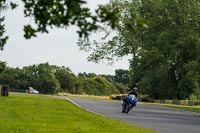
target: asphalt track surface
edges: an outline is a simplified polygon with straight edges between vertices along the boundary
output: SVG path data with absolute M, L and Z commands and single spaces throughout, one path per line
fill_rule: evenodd
M 177 110 L 179 109 L 173 109 L 166 107 L 156 105 L 136 104 L 138 105 L 132 109 L 128 114 L 123 114 L 121 111 L 121 102 L 117 101 L 95 100 L 91 100 L 75 98 L 69 98 L 69 99 L 80 107 L 95 113 L 108 117 L 116 119 L 130 123 L 138 126 L 147 128 L 152 129 L 159 133 L 200 133 L 200 114 L 187 111 Z

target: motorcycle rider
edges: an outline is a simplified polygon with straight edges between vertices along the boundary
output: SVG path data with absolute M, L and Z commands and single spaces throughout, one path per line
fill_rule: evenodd
M 133 87 L 131 91 L 128 92 L 128 95 L 132 95 L 131 94 L 136 96 L 137 99 L 139 94 L 137 88 L 138 87 Z
M 137 88 L 138 87 L 133 87 L 128 93 L 128 94 L 123 100 L 123 102 L 122 107 L 124 105 L 126 101 L 128 96 L 133 95 L 135 95 L 135 98 L 138 99 L 138 95 L 139 95 Z M 137 104 L 133 105 L 136 106 L 136 105 Z

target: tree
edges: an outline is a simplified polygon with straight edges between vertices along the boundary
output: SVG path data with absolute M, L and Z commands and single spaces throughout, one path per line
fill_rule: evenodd
M 115 70 L 115 82 L 120 83 L 121 83 L 128 86 L 130 81 L 130 75 L 129 70 L 120 69 L 116 69 L 118 70 Z
M 70 25 L 74 25 L 78 27 L 79 28 L 78 33 L 80 38 L 84 37 L 88 37 L 89 33 L 97 29 L 97 25 L 98 23 L 107 22 L 114 28 L 116 24 L 117 18 L 118 20 L 117 14 L 118 10 L 114 9 L 106 10 L 108 9 L 101 6 L 100 5 L 98 9 L 96 9 L 95 13 L 92 13 L 89 8 L 85 6 L 87 2 L 84 0 L 21 0 L 24 4 L 24 13 L 25 17 L 35 18 L 34 19 L 34 26 L 33 26 L 29 24 L 24 26 L 24 33 L 25 31 L 24 37 L 28 39 L 32 37 L 36 37 L 38 32 L 44 33 L 48 33 L 49 29 L 57 27 L 58 28 L 66 28 L 70 26 Z M 14 9 L 18 7 L 18 3 L 15 3 L 15 1 L 11 1 L 7 2 L 6 0 L 2 0 L 0 3 L 0 11 L 6 8 L 4 8 L 6 4 L 7 7 L 11 7 L 11 9 Z M 0 22 L 0 27 L 4 27 L 1 23 L 3 19 L 1 17 Z M 4 45 L 0 44 L 0 48 Z M 0 35 L 2 37 L 3 37 L 1 33 Z M 6 41 L 5 39 L 4 42 Z
M 5 0 L 1 0 L 3 1 L 0 1 L 0 50 L 3 50 L 4 45 L 5 45 L 8 38 L 9 37 L 5 35 L 5 25 L 3 24 L 4 20 L 4 17 L 2 16 L 2 12 L 7 9 L 6 8 Z
M 134 65 L 130 67 L 136 70 L 140 74 L 137 76 L 141 77 L 137 83 L 149 94 L 156 98 L 172 98 L 185 99 L 193 92 L 192 88 L 188 84 L 184 76 L 187 76 L 187 72 L 184 67 L 188 62 L 193 61 L 199 62 L 199 36 L 199 16 L 200 8 L 197 6 L 200 2 L 189 1 L 143 1 L 142 6 L 142 12 L 139 14 L 144 18 L 148 20 L 148 28 L 145 32 L 140 38 L 142 46 L 139 49 L 138 56 L 132 59 L 133 64 Z
M 1 0 L 3 1 L 0 1 L 0 51 L 3 50 L 4 46 L 5 45 L 8 38 L 9 37 L 5 35 L 5 25 L 3 24 L 4 20 L 4 18 L 1 13 L 6 9 L 5 0 Z M 5 69 L 6 63 L 5 62 L 1 62 L 0 60 L 0 72 L 3 71 L 4 67 Z
M 118 94 L 119 92 L 111 83 L 104 78 L 100 76 L 97 76 L 93 78 L 93 80 L 100 84 L 102 87 L 100 88 L 99 89 L 102 94 L 107 95 L 114 94 Z
M 9 85 L 10 88 L 23 89 L 24 89 L 24 93 L 26 88 L 27 89 L 29 85 L 29 79 L 27 74 L 21 69 L 17 68 L 5 67 L 5 68 L 0 74 L 0 84 Z
M 200 84 L 199 86 L 200 80 L 200 68 L 199 70 L 200 63 L 196 61 L 189 61 L 188 63 L 184 65 L 184 69 L 186 72 L 186 74 L 183 80 L 184 81 L 186 82 L 181 82 L 180 86 L 184 88 L 182 91 L 192 91 L 191 95 L 190 96 L 192 95 L 196 97 L 198 99 L 200 99 Z M 180 94 L 184 95 L 185 93 L 183 92 Z
M 108 81 L 113 84 L 115 83 L 115 75 L 108 75 L 102 74 L 98 76 L 104 77 L 107 81 Z
M 26 67 L 23 68 L 24 74 L 26 75 L 28 83 L 29 83 L 27 87 L 30 86 L 40 91 L 38 92 L 45 93 L 53 93 L 57 92 L 60 88 L 60 85 L 54 74 L 54 69 L 47 63 L 42 63 L 44 64 L 34 65 Z
M 76 87 L 77 78 L 76 77 L 73 73 L 64 67 L 57 69 L 54 74 L 55 74 L 56 79 L 57 79 L 60 84 L 62 91 L 66 91 L 71 93 L 75 93 L 75 90 L 74 90 Z
M 15 77 L 16 79 L 15 74 L 15 72 L 13 68 L 6 67 L 7 68 L 3 69 L 5 70 L 0 73 L 0 84 L 9 85 L 12 87 L 13 86 L 13 82 L 15 82 Z
M 89 8 L 85 6 L 86 2 L 87 1 L 81 0 L 21 0 L 24 4 L 24 13 L 25 17 L 31 17 L 31 21 L 33 17 L 35 22 L 34 26 L 28 24 L 24 26 L 24 36 L 26 39 L 30 39 L 32 37 L 36 37 L 38 32 L 43 33 L 48 33 L 50 28 L 51 29 L 56 27 L 57 28 L 66 28 L 72 25 L 75 25 L 80 29 L 76 32 L 78 33 L 80 38 L 85 37 L 87 38 L 92 31 L 97 30 L 98 26 L 97 25 L 98 23 L 107 22 L 114 28 L 116 24 L 118 18 L 117 15 L 118 10 L 114 9 L 110 10 L 108 10 L 100 5 L 98 9 L 96 9 L 96 14 L 92 14 Z M 9 8 L 14 9 L 18 7 L 18 4 L 12 1 L 7 2 L 6 0 L 1 0 L 0 3 L 0 50 L 3 50 L 5 44 L 9 37 L 5 35 L 5 25 L 3 24 L 5 16 L 2 16 L 2 12 L 8 9 Z M 0 72 L 4 68 L 6 63 L 0 61 Z
M 119 93 L 123 94 L 127 94 L 127 93 L 129 89 L 128 87 L 121 83 L 116 83 L 114 84 L 115 88 L 119 91 Z
M 138 13 L 137 13 L 140 9 L 140 2 L 142 1 L 136 0 L 132 1 L 122 0 L 112 0 L 109 4 L 105 5 L 104 8 L 111 9 L 115 9 L 119 10 L 119 15 L 118 13 L 119 21 L 116 23 L 118 24 L 115 29 L 111 29 L 109 25 L 99 25 L 99 30 L 95 33 L 102 36 L 99 40 L 95 40 L 88 38 L 79 39 L 78 45 L 80 49 L 90 53 L 90 54 L 87 60 L 92 61 L 97 63 L 102 60 L 106 60 L 110 63 L 112 63 L 119 58 L 125 56 L 125 55 L 134 54 L 135 56 L 137 49 L 138 49 L 141 42 L 140 41 L 141 32 L 138 32 L 138 30 L 143 30 L 147 28 L 146 20 L 140 17 Z
M 78 76 L 80 78 L 91 78 L 97 76 L 95 73 L 89 73 L 83 72 L 85 73 L 79 73 Z
M 111 34 L 107 27 L 102 27 L 102 31 L 105 32 L 105 37 L 111 37 L 110 40 L 103 38 L 99 41 L 86 39 L 79 42 L 81 49 L 91 52 L 89 60 L 96 62 L 98 62 L 103 59 L 111 60 L 117 57 L 122 57 L 130 54 L 132 55 L 132 59 L 130 63 L 131 80 L 132 84 L 138 86 L 144 94 L 148 94 L 154 98 L 160 99 L 167 98 L 183 99 L 188 98 L 190 94 L 195 93 L 194 90 L 198 91 L 200 89 L 197 89 L 200 84 L 198 75 L 194 80 L 190 75 L 193 73 L 192 68 L 198 65 L 192 65 L 189 63 L 193 62 L 200 63 L 200 41 L 199 43 L 200 19 L 200 1 L 183 0 L 171 0 L 167 1 L 159 0 L 136 0 L 132 1 L 124 0 L 113 0 L 110 4 L 105 6 L 105 8 L 117 8 L 120 13 L 120 19 L 115 31 L 116 35 Z M 199 67 L 195 67 L 195 69 L 199 69 Z M 189 70 L 188 67 L 192 67 Z
M 2 72 L 6 66 L 6 62 L 1 62 L 0 60 L 0 72 Z
M 95 76 L 97 77 L 89 78 L 82 78 L 80 79 L 82 83 L 82 91 L 86 93 L 86 94 L 99 95 L 106 95 L 115 94 L 119 94 L 119 91 L 115 88 L 116 87 L 104 78 L 100 76 Z

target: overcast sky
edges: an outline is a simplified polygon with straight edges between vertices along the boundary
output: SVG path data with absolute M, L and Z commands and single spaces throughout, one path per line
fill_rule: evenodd
M 96 64 L 92 62 L 88 62 L 87 59 L 88 54 L 84 51 L 80 51 L 76 43 L 78 38 L 78 34 L 76 32 L 76 27 L 70 27 L 67 29 L 56 29 L 50 30 L 49 34 L 38 34 L 38 38 L 32 38 L 31 40 L 27 40 L 23 38 L 23 24 L 30 24 L 33 20 L 29 19 L 31 18 L 25 19 L 23 16 L 23 10 L 22 5 L 13 11 L 8 11 L 4 13 L 6 17 L 5 22 L 7 35 L 9 35 L 9 39 L 5 47 L 4 46 L 4 51 L 0 52 L 0 61 L 6 61 L 8 66 L 15 67 L 21 67 L 36 64 L 48 62 L 52 65 L 63 66 L 69 67 L 73 73 L 77 74 L 81 72 L 93 73 L 100 74 L 114 74 L 115 70 L 120 68 L 124 69 L 128 69 L 129 65 L 128 62 L 128 58 L 124 58 L 124 59 L 117 62 L 112 65 L 107 65 L 102 63 Z M 88 0 L 88 5 L 92 10 L 96 8 L 98 4 L 104 4 L 109 2 L 109 0 Z

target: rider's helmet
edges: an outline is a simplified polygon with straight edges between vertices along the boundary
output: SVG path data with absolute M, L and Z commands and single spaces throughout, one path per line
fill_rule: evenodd
M 133 89 L 131 89 L 137 91 L 137 87 L 133 87 Z

